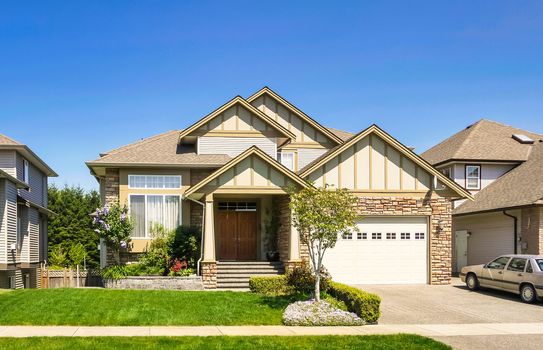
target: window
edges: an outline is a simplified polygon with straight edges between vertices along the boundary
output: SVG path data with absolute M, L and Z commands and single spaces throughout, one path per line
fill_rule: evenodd
M 386 239 L 396 239 L 396 233 L 386 233 Z
M 366 240 L 367 238 L 367 233 L 363 232 L 365 233 L 359 233 L 361 232 L 357 233 L 357 239 L 362 240 Z
M 466 175 L 465 173 L 466 179 L 466 188 L 469 189 L 480 189 L 480 166 L 478 165 L 466 165 Z
M 294 171 L 294 153 L 290 153 L 278 152 L 277 155 L 277 160 L 286 167 L 291 170 Z
M 256 202 L 219 202 L 218 205 L 218 210 L 239 211 L 256 211 L 257 207 Z
M 148 238 L 152 237 L 157 225 L 161 225 L 168 230 L 174 229 L 181 225 L 181 203 L 180 196 L 176 195 L 130 195 L 130 214 L 134 223 L 134 227 L 132 235 L 133 238 Z
M 486 265 L 486 268 L 493 269 L 503 270 L 507 263 L 509 262 L 510 258 L 508 257 L 501 257 L 494 260 Z
M 418 240 L 423 240 L 425 236 L 425 234 L 423 233 L 415 233 L 415 239 Z
M 543 271 L 543 259 L 537 259 L 535 260 L 538 266 L 540 271 Z
M 406 240 L 410 239 L 410 233 L 401 233 L 401 238 L 402 240 Z
M 343 233 L 342 236 L 343 239 L 346 240 L 352 240 L 353 238 L 353 234 L 351 233 Z
M 25 159 L 23 159 L 23 177 L 22 181 L 26 183 L 28 183 L 29 179 L 29 164 L 27 160 Z
M 452 174 L 452 169 L 451 167 L 447 167 L 442 169 L 441 168 L 441 172 L 450 179 L 454 178 L 453 177 Z
M 513 258 L 509 264 L 507 268 L 507 270 L 512 271 L 523 272 L 525 268 L 526 262 L 527 261 L 526 259 L 518 258 Z
M 181 188 L 181 175 L 128 175 L 128 187 L 132 189 L 143 189 L 147 188 L 158 189 L 176 189 Z
M 382 237 L 381 238 L 382 234 L 380 233 L 372 233 L 372 239 L 375 239 L 380 240 Z
M 531 263 L 528 259 L 526 267 L 526 273 L 533 273 L 533 268 Z

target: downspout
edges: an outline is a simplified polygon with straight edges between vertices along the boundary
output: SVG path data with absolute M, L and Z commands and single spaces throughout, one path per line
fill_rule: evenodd
M 203 257 L 204 236 L 204 232 L 205 214 L 205 203 L 199 201 L 188 197 L 184 197 L 181 199 L 187 199 L 198 204 L 202 206 L 202 213 L 201 234 L 201 242 L 200 253 L 200 257 L 197 262 L 197 275 L 200 275 L 200 264 Z
M 517 249 L 518 231 L 517 225 L 518 221 L 518 218 L 515 216 L 511 215 L 506 212 L 506 210 L 503 210 L 503 214 L 508 217 L 513 218 L 514 226 L 514 254 L 517 254 Z

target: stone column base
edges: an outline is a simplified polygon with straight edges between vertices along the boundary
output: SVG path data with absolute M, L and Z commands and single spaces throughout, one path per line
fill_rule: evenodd
M 293 269 L 298 266 L 301 266 L 303 262 L 302 260 L 292 260 L 284 262 L 285 273 Z
M 217 264 L 215 261 L 211 261 L 207 262 L 203 261 L 201 262 L 202 272 L 202 279 L 204 287 L 204 289 L 216 289 L 217 287 Z

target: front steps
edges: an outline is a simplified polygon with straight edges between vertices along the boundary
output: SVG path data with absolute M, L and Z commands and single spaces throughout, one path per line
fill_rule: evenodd
M 282 262 L 254 261 L 219 261 L 217 264 L 217 288 L 222 289 L 245 290 L 249 288 L 249 280 L 251 276 L 273 276 L 285 273 Z

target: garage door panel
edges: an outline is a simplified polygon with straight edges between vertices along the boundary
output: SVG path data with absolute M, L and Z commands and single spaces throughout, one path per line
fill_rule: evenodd
M 358 224 L 359 231 L 366 234 L 367 239 L 361 239 L 361 235 L 353 234 L 352 239 L 344 239 L 340 237 L 335 247 L 326 252 L 324 263 L 334 280 L 345 283 L 356 284 L 390 284 L 427 283 L 427 221 L 425 217 L 409 218 L 396 218 L 372 217 L 362 219 Z M 372 233 L 381 233 L 381 239 L 372 239 Z M 396 233 L 396 239 L 387 239 L 387 233 Z M 409 234 L 408 239 L 402 239 L 401 233 Z

